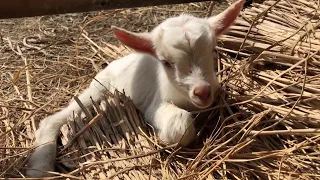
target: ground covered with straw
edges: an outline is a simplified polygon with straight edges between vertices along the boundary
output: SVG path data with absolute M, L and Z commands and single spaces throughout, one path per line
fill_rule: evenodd
M 320 179 L 320 103 L 318 92 L 320 95 L 320 58 L 319 1 L 311 0 L 269 0 L 254 4 L 243 11 L 235 24 L 226 35 L 220 37 L 217 49 L 217 68 L 219 79 L 223 85 L 216 103 L 210 109 L 194 113 L 198 130 L 198 140 L 188 148 L 181 148 L 160 144 L 151 127 L 144 123 L 143 119 L 130 100 L 120 93 L 106 94 L 103 103 L 95 105 L 95 111 L 85 110 L 82 116 L 71 119 L 68 125 L 63 126 L 58 142 L 59 146 L 57 161 L 57 178 L 82 179 Z M 73 96 L 77 95 L 86 87 L 97 72 L 113 60 L 128 54 L 130 50 L 120 44 L 111 34 L 110 26 L 115 25 L 135 31 L 144 31 L 149 30 L 166 18 L 186 11 L 202 18 L 211 13 L 216 14 L 226 7 L 226 2 L 219 3 L 193 3 L 185 5 L 164 6 L 86 13 L 7 20 L 0 21 L 0 154 L 0 177 L 24 178 L 25 163 L 33 148 L 34 132 L 42 118 L 64 107 Z

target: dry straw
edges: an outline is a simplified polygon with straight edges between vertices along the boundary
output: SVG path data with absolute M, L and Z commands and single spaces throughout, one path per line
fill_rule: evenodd
M 106 94 L 103 103 L 95 105 L 94 111 L 83 108 L 84 113 L 72 119 L 61 129 L 60 147 L 57 159 L 58 163 L 59 177 L 75 179 L 218 179 L 320 179 L 320 130 L 319 71 L 320 59 L 319 2 L 304 0 L 280 0 L 276 1 L 266 1 L 262 4 L 256 4 L 244 10 L 229 33 L 219 39 L 217 68 L 219 77 L 223 85 L 217 102 L 212 108 L 194 113 L 198 129 L 199 140 L 189 148 L 178 148 L 174 146 L 165 146 L 159 142 L 151 127 L 145 124 L 141 115 L 135 108 L 131 101 L 121 93 Z M 32 135 L 17 136 L 22 133 L 14 129 L 22 123 L 34 130 L 35 126 L 33 115 L 41 111 L 50 103 L 32 104 L 32 88 L 27 88 L 27 95 L 29 100 L 25 107 L 12 107 L 6 104 L 1 105 L 4 115 L 9 108 L 16 108 L 21 111 L 31 111 L 35 106 L 37 110 L 22 118 L 15 124 L 0 117 L 3 122 L 1 129 L 2 143 L 17 142 L 14 138 L 23 141 L 22 137 L 32 137 Z M 23 163 L 30 150 L 31 139 L 22 145 L 11 145 L 0 149 L 5 154 L 0 161 L 6 165 L 1 168 L 1 175 L 20 177 Z M 96 53 L 92 56 L 76 56 L 88 60 L 94 65 L 95 69 L 99 69 L 93 56 L 117 58 L 130 52 L 127 48 L 106 43 L 104 47 L 92 40 L 85 30 L 81 35 Z M 24 68 L 20 70 L 26 72 L 26 83 L 30 84 L 27 61 Z M 12 80 L 18 79 L 20 73 L 16 73 Z M 20 50 L 15 52 L 24 59 Z M 80 44 L 77 52 L 81 52 Z M 15 91 L 19 91 L 19 87 L 15 87 Z M 27 134 L 33 132 L 22 131 Z M 20 153 L 12 154 L 11 151 Z

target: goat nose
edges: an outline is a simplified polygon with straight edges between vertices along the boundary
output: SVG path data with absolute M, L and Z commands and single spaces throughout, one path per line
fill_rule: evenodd
M 204 86 L 199 86 L 195 88 L 193 94 L 194 92 L 194 95 L 198 97 L 202 100 L 205 100 L 210 97 L 211 91 L 211 86 L 209 85 L 202 85 Z

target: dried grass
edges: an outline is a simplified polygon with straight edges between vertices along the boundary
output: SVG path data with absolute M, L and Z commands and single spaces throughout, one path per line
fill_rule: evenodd
M 59 140 L 60 145 L 57 169 L 60 178 L 81 179 L 223 179 L 320 179 L 319 167 L 320 163 L 320 132 L 319 69 L 320 61 L 319 2 L 303 0 L 278 0 L 265 2 L 246 9 L 228 34 L 219 38 L 218 57 L 218 73 L 223 85 L 218 101 L 212 108 L 194 113 L 199 131 L 199 140 L 189 148 L 178 148 L 174 146 L 165 146 L 159 143 L 150 126 L 145 124 L 141 115 L 122 93 L 106 94 L 103 104 L 95 105 L 95 111 L 84 109 L 84 114 L 71 120 L 69 124 L 62 128 Z M 165 6 L 112 11 L 91 15 L 95 17 L 102 14 L 103 21 L 98 19 L 86 25 L 85 31 L 78 31 L 79 27 L 65 27 L 62 21 L 70 19 L 78 20 L 87 16 L 75 15 L 54 16 L 39 24 L 42 36 L 59 31 L 61 39 L 21 36 L 13 38 L 6 37 L 6 33 L 2 33 L 3 38 L 0 61 L 2 74 L 0 83 L 2 100 L 0 100 L 1 116 L 0 140 L 1 176 L 22 178 L 23 167 L 26 159 L 32 149 L 33 133 L 40 119 L 64 106 L 74 94 L 87 85 L 91 77 L 101 68 L 102 64 L 127 54 L 131 51 L 118 43 L 111 37 L 111 33 L 107 31 L 108 36 L 101 37 L 105 24 L 116 24 L 129 29 L 148 29 L 166 17 L 183 11 L 190 11 L 199 16 L 207 15 L 208 3 L 198 3 L 189 5 Z M 49 22 L 56 31 L 48 31 L 48 27 L 42 27 Z M 76 55 L 72 46 L 66 43 L 77 44 Z M 61 38 L 64 31 L 66 38 Z

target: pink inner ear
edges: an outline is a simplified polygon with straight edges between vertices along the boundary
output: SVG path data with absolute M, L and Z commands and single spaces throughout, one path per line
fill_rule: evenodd
M 228 8 L 217 16 L 216 15 L 214 24 L 211 25 L 215 26 L 216 24 L 215 33 L 216 31 L 216 35 L 220 35 L 226 31 L 234 22 L 239 14 L 245 2 L 245 0 L 238 0 L 238 1 L 234 3 Z
M 139 34 L 134 34 L 117 28 L 113 28 L 113 31 L 116 37 L 125 45 L 136 50 L 137 51 L 139 51 L 147 53 L 154 54 L 154 51 L 152 41 L 142 36 L 137 35 Z

